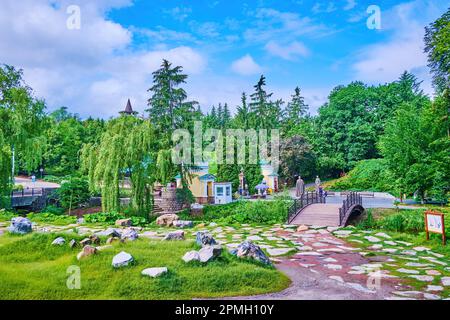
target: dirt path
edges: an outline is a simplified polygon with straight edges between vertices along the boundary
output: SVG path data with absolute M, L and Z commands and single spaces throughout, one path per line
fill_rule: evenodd
M 378 270 L 381 261 L 385 262 L 386 257 L 365 257 L 358 253 L 359 249 L 351 247 L 348 243 L 327 233 L 303 234 L 301 240 L 306 250 L 289 257 L 276 259 L 276 268 L 287 275 L 291 279 L 292 283 L 290 287 L 281 292 L 247 297 L 232 297 L 227 299 L 267 300 L 267 299 L 300 300 L 370 300 L 393 299 L 391 292 L 397 290 L 401 285 L 398 278 Z

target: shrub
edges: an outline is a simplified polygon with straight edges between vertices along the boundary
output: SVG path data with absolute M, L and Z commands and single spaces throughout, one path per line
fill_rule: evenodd
M 369 229 L 381 229 L 389 231 L 399 232 L 414 233 L 418 233 L 424 230 L 424 219 L 422 210 L 406 210 L 381 217 L 376 220 L 373 217 L 370 210 L 365 220 L 358 224 L 358 228 Z
M 67 181 L 63 183 L 57 192 L 61 206 L 66 209 L 75 208 L 82 204 L 87 202 L 90 198 L 90 194 L 88 182 L 85 178 L 72 177 Z
M 42 212 L 46 213 L 50 213 L 56 215 L 64 215 L 65 211 L 65 209 L 56 206 L 50 205 L 46 207 Z
M 50 213 L 31 213 L 26 216 L 33 222 L 47 223 L 59 225 L 64 225 L 76 223 L 77 218 L 73 216 L 61 215 L 57 215 Z
M 291 202 L 280 199 L 273 201 L 239 201 L 224 205 L 205 206 L 203 211 L 204 215 L 198 218 L 204 221 L 215 221 L 229 223 L 260 223 L 264 224 L 285 223 L 287 213 L 287 209 Z
M 125 219 L 125 216 L 122 215 L 116 212 L 108 212 L 104 213 L 100 213 L 85 215 L 84 218 L 85 222 L 90 223 L 99 223 L 114 224 L 117 220 L 121 219 Z
M 382 159 L 372 159 L 361 161 L 347 175 L 335 181 L 327 187 L 327 189 L 339 191 L 345 190 L 348 191 L 362 191 L 385 192 L 389 192 L 396 195 L 395 182 L 395 178 L 389 170 L 384 160 Z

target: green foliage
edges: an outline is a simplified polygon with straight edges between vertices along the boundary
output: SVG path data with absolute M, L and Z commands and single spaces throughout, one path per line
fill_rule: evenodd
M 420 108 L 411 103 L 402 105 L 386 126 L 385 134 L 380 139 L 379 146 L 389 168 L 396 176 L 396 186 L 402 193 L 412 194 L 417 191 L 422 199 L 426 197 L 426 192 L 433 189 L 441 199 L 449 189 L 448 181 L 450 181 L 450 140 L 448 136 L 449 121 L 447 112 L 449 104 L 442 98 L 437 98 L 433 104 L 429 103 Z
M 63 208 L 68 209 L 76 208 L 80 205 L 86 203 L 90 198 L 90 192 L 88 182 L 85 178 L 72 177 L 68 181 L 64 182 L 61 186 L 57 191 L 59 202 Z
M 371 209 L 369 211 L 366 218 L 357 226 L 364 229 L 379 229 L 388 231 L 399 232 L 411 233 L 416 234 L 425 230 L 424 223 L 424 214 L 422 210 L 406 210 L 382 216 L 374 220 Z
M 34 98 L 32 90 L 24 83 L 22 70 L 16 70 L 13 66 L 1 65 L 0 68 L 0 179 L 0 206 L 4 206 L 8 201 L 9 194 L 11 189 L 11 182 L 13 178 L 12 167 L 16 164 L 20 165 L 22 169 L 30 172 L 39 166 L 41 161 L 45 146 L 45 139 L 42 135 L 45 122 L 44 102 Z M 14 154 L 16 162 L 13 164 L 11 159 Z M 17 166 L 14 171 L 17 172 Z
M 280 146 L 280 177 L 291 185 L 295 184 L 294 176 L 300 175 L 305 179 L 312 179 L 315 172 L 316 164 L 316 157 L 309 144 L 302 136 L 293 136 L 288 138 L 283 139 Z
M 125 216 L 116 212 L 103 212 L 101 213 L 89 214 L 84 216 L 84 221 L 87 223 L 98 223 L 114 225 L 116 221 L 121 219 L 125 219 Z
M 286 219 L 287 210 L 290 204 L 290 201 L 279 200 L 272 201 L 239 201 L 224 205 L 206 206 L 203 210 L 203 216 L 197 218 L 205 221 L 209 221 L 229 223 L 231 224 L 236 223 L 257 223 L 266 224 L 285 223 Z
M 76 223 L 77 218 L 73 216 L 69 216 L 44 212 L 42 213 L 30 213 L 26 216 L 33 222 L 42 223 L 47 223 L 57 225 L 65 225 L 72 224 Z
M 427 27 L 426 26 L 425 43 L 425 51 L 428 55 L 429 66 L 433 74 L 434 85 L 439 93 L 441 93 L 450 87 L 450 9 L 438 19 Z
M 150 121 L 136 118 L 132 116 L 123 116 L 109 122 L 106 130 L 102 137 L 99 145 L 87 144 L 82 151 L 82 169 L 88 176 L 91 191 L 101 190 L 103 211 L 120 211 L 120 181 L 129 174 L 132 188 L 131 206 L 144 217 L 151 209 L 152 204 L 151 193 L 151 188 L 156 179 L 156 148 L 155 133 Z
M 41 212 L 49 213 L 55 215 L 64 215 L 66 209 L 51 205 L 49 206 L 48 206 Z
M 176 198 L 179 203 L 187 204 L 191 205 L 189 204 L 195 203 L 195 198 L 192 193 L 190 189 L 186 187 L 182 188 L 177 188 L 176 191 Z
M 380 159 L 363 160 L 357 164 L 354 169 L 350 171 L 347 175 L 337 180 L 326 188 L 328 189 L 338 191 L 364 191 L 385 192 L 389 192 L 393 194 L 397 194 L 395 187 L 395 177 L 389 170 L 389 168 L 385 160 Z

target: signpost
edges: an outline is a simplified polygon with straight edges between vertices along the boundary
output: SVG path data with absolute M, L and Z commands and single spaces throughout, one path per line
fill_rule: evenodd
M 429 233 L 433 233 L 440 234 L 442 235 L 442 239 L 444 246 L 446 243 L 445 227 L 444 220 L 444 214 L 442 213 L 437 212 L 433 211 L 426 211 L 425 214 L 425 219 L 426 237 L 428 241 L 429 239 Z

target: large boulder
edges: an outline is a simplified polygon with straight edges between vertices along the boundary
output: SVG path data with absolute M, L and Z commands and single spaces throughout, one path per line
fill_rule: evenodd
M 200 261 L 200 257 L 198 252 L 194 250 L 195 251 L 190 251 L 185 254 L 182 258 L 184 262 L 188 263 L 192 261 Z
M 134 259 L 130 254 L 122 251 L 122 252 L 113 257 L 112 264 L 113 267 L 115 268 L 119 268 L 127 266 L 133 263 Z
M 203 246 L 201 247 L 208 245 L 213 245 L 217 244 L 215 240 L 211 234 L 209 232 L 205 231 L 198 231 L 196 237 L 196 242 L 197 244 Z
M 201 249 L 198 253 L 199 254 L 200 262 L 206 263 L 221 255 L 222 251 L 222 247 L 217 245 L 213 245 L 215 246 L 206 246 Z
M 131 219 L 119 219 L 121 220 L 117 220 L 115 223 L 116 226 L 125 227 L 131 227 L 132 223 Z
M 174 240 L 183 240 L 185 239 L 185 235 L 184 231 L 180 230 L 172 232 L 171 232 L 167 234 L 163 240 L 169 240 L 167 241 Z
M 154 278 L 161 276 L 164 274 L 166 274 L 168 271 L 167 267 L 162 267 L 160 268 L 148 268 L 142 271 L 141 273 L 142 275 Z
M 269 259 L 262 250 L 261 248 L 250 241 L 245 241 L 242 243 L 235 249 L 230 252 L 231 254 L 235 255 L 240 258 L 251 258 L 265 264 L 270 265 L 271 263 Z
M 193 226 L 193 221 L 176 220 L 173 222 L 173 226 L 177 228 L 192 228 Z
M 97 253 L 97 249 L 96 248 L 89 245 L 85 245 L 82 250 L 77 256 L 77 260 L 81 260 L 83 258 L 93 255 Z
M 9 228 L 9 232 L 15 234 L 26 234 L 32 232 L 32 224 L 30 220 L 26 218 L 22 217 L 16 217 L 11 220 L 11 224 Z
M 59 237 L 55 239 L 52 243 L 52 245 L 59 246 L 60 246 L 64 245 L 66 241 L 65 240 L 63 237 Z
M 169 227 L 173 226 L 174 221 L 180 220 L 179 219 L 178 215 L 174 214 L 164 214 L 157 218 L 156 223 L 157 225 Z
M 137 240 L 139 236 L 137 231 L 135 229 L 131 228 L 128 228 L 123 231 L 121 236 L 121 240 L 128 240 L 132 241 Z

